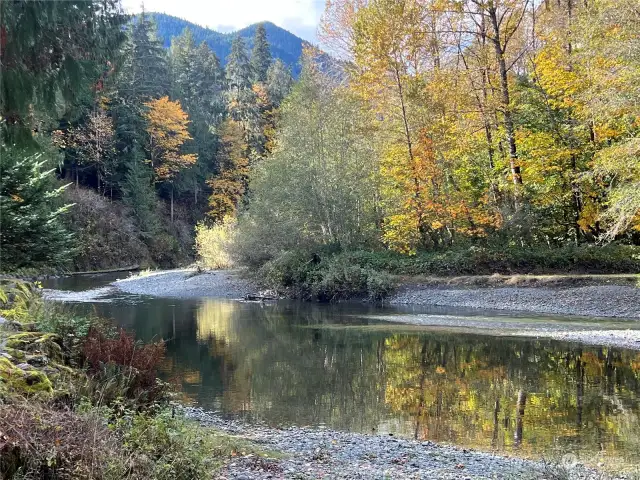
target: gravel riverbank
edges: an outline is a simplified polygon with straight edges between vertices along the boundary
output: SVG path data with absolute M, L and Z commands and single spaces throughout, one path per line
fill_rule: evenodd
M 519 311 L 543 314 L 568 315 L 640 319 L 640 288 L 630 286 L 608 285 L 561 288 L 530 287 L 468 288 L 449 289 L 429 287 L 418 285 L 406 285 L 390 298 L 389 303 L 399 305 L 418 305 L 464 307 L 483 309 Z
M 539 462 L 500 456 L 427 442 L 414 441 L 387 435 L 369 435 L 341 432 L 319 427 L 298 427 L 272 428 L 225 419 L 197 408 L 185 408 L 186 415 L 206 426 L 210 426 L 253 442 L 263 451 L 281 453 L 275 458 L 264 458 L 253 455 L 240 455 L 227 464 L 217 477 L 221 480 L 294 479 L 390 479 L 398 480 L 413 479 L 436 479 L 449 480 L 480 479 L 604 479 L 608 477 L 575 463 L 573 458 L 564 459 L 564 464 L 552 466 Z
M 162 271 L 132 277 L 114 282 L 113 285 L 118 289 L 127 293 L 134 294 L 176 298 L 243 298 L 246 294 L 255 292 L 256 288 L 249 282 L 239 277 L 238 272 L 229 270 L 210 271 L 199 273 L 191 269 Z

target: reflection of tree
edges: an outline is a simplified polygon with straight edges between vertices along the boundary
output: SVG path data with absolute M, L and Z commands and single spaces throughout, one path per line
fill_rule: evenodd
M 483 449 L 519 448 L 521 453 L 534 455 L 545 453 L 552 447 L 564 452 L 576 449 L 598 452 L 602 448 L 609 455 L 626 455 L 630 461 L 637 445 L 634 430 L 638 425 L 640 414 L 638 399 L 640 380 L 636 354 L 612 350 L 584 349 L 556 342 L 535 342 L 520 340 L 436 334 L 421 336 L 396 335 L 386 338 L 386 402 L 393 410 L 411 422 L 411 433 L 417 438 L 453 442 Z M 627 449 L 626 454 L 619 451 L 621 446 Z

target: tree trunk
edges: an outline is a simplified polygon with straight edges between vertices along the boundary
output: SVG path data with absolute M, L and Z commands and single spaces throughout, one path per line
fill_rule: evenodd
M 413 172 L 414 194 L 415 207 L 418 223 L 418 228 L 422 242 L 424 242 L 425 233 L 424 220 L 424 213 L 421 205 L 420 192 L 420 183 L 419 179 L 415 173 L 415 166 L 413 148 L 408 121 L 403 88 L 399 70 L 396 64 L 394 68 L 401 108 L 405 139 L 407 144 L 409 159 L 411 164 L 411 168 Z
M 197 205 L 198 201 L 198 185 L 196 180 L 194 178 L 194 206 Z
M 571 187 L 574 206 L 574 219 L 575 237 L 576 243 L 580 243 L 581 233 L 581 228 L 579 223 L 583 206 L 579 183 L 578 182 L 578 173 L 575 153 L 571 157 Z
M 494 33 L 492 40 L 499 68 L 501 95 L 501 107 L 504 118 L 504 122 L 506 133 L 506 138 L 509 148 L 510 168 L 514 185 L 515 207 L 517 211 L 519 208 L 519 186 L 523 183 L 521 174 L 521 170 L 518 159 L 514 124 L 510 104 L 510 95 L 506 63 L 504 55 L 506 45 L 503 46 L 500 39 L 500 29 L 497 14 L 496 7 L 493 5 L 487 9 Z
M 171 184 L 170 203 L 170 220 L 173 225 L 174 219 L 174 191 L 173 184 Z

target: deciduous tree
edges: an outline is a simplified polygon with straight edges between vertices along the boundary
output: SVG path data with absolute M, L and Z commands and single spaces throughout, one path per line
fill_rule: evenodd
M 179 101 L 172 101 L 167 97 L 163 97 L 144 104 L 148 109 L 145 115 L 147 123 L 147 132 L 149 139 L 148 148 L 151 164 L 155 172 L 156 181 L 170 184 L 171 219 L 173 223 L 173 182 L 177 174 L 183 169 L 195 163 L 197 159 L 196 154 L 182 154 L 181 150 L 184 143 L 192 138 L 188 131 L 188 116 L 182 109 Z

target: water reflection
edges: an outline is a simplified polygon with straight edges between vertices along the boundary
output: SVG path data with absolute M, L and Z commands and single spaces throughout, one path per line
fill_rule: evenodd
M 569 452 L 577 453 L 582 460 L 637 463 L 640 449 L 640 354 L 631 350 L 588 347 L 549 340 L 520 339 L 434 331 L 402 331 L 374 319 L 380 309 L 358 305 L 327 306 L 287 303 L 264 305 L 222 300 L 194 301 L 142 299 L 136 303 L 126 302 L 92 305 L 98 314 L 112 318 L 144 339 L 160 338 L 169 339 L 162 375 L 179 379 L 185 394 L 206 408 L 271 424 L 329 425 L 335 428 L 367 432 L 389 432 L 487 450 L 548 457 Z

